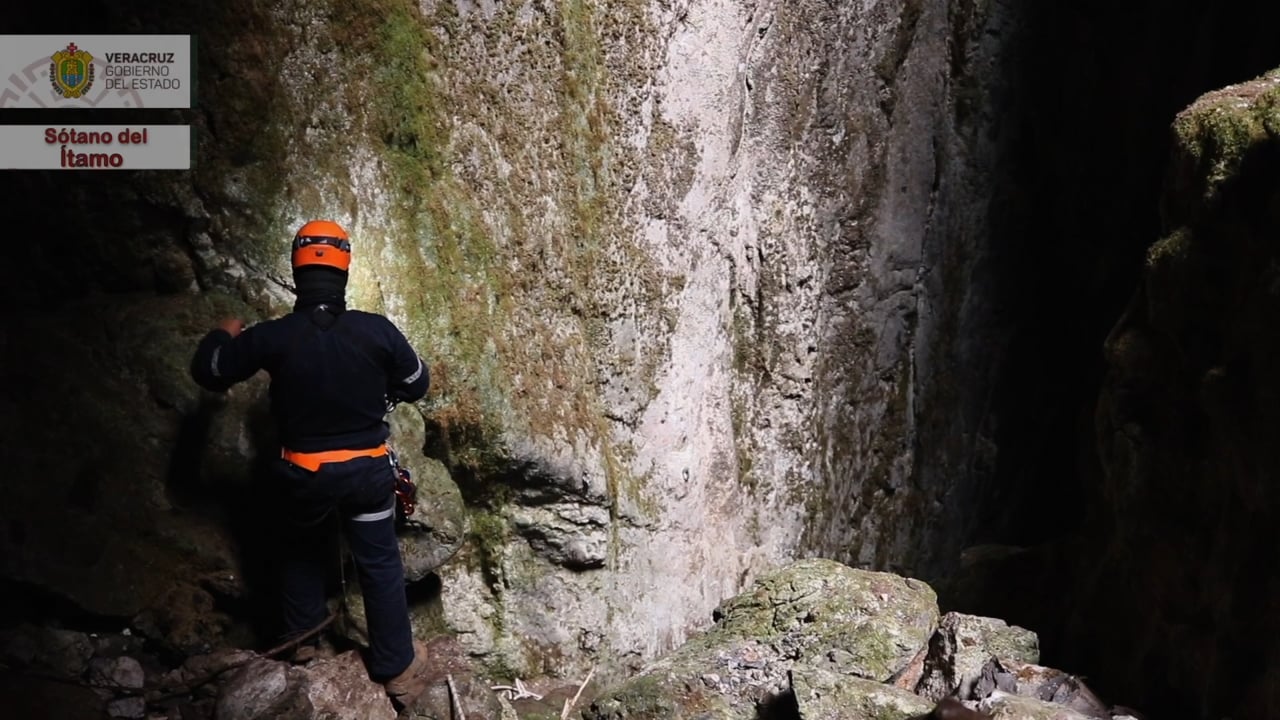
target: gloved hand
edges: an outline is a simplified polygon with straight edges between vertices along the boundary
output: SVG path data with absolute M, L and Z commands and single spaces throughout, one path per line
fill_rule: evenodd
M 391 387 L 387 389 L 386 394 L 388 401 L 392 403 L 409 402 L 408 398 L 409 396 L 404 388 L 400 387 Z

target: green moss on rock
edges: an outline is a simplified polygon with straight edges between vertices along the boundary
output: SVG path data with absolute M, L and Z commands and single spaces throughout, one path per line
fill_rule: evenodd
M 1280 138 L 1280 70 L 1247 83 L 1233 86 L 1204 95 L 1175 118 L 1173 128 L 1179 163 L 1175 163 L 1175 185 L 1180 183 L 1198 189 L 1197 195 L 1172 198 L 1175 205 L 1186 202 L 1196 204 L 1216 197 L 1222 184 L 1235 176 L 1249 150 L 1259 143 Z
M 926 716 L 932 709 L 932 703 L 905 690 L 892 686 L 817 669 L 807 668 L 792 672 L 792 684 L 800 720 L 825 720 L 829 718 L 857 718 L 861 720 L 909 720 Z
M 802 657 L 831 664 L 840 672 L 882 681 L 890 677 L 926 645 L 939 617 L 936 594 L 926 583 L 889 574 L 852 569 L 830 560 L 814 559 L 801 561 L 758 580 L 749 591 L 732 599 L 717 609 L 716 635 L 767 640 L 789 633 L 801 633 L 819 639 L 815 646 L 806 650 Z
M 902 693 L 881 683 L 906 666 L 926 645 L 939 619 L 935 593 L 926 584 L 888 574 L 855 570 L 831 561 L 815 559 L 797 562 L 759 579 L 751 588 L 718 608 L 716 625 L 632 678 L 604 692 L 587 718 L 711 717 L 752 719 L 758 717 L 758 703 L 780 695 L 789 687 L 788 677 L 836 678 L 855 688 L 859 703 L 883 713 L 867 717 L 906 718 L 924 702 L 913 705 L 898 698 Z M 750 678 L 741 676 L 750 667 Z

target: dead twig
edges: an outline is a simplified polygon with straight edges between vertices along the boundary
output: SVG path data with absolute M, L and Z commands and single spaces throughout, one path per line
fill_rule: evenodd
M 530 690 L 526 687 L 521 679 L 516 678 L 513 685 L 497 685 L 491 686 L 492 690 L 505 693 L 508 700 L 519 700 L 528 698 L 536 700 L 542 700 L 543 696 Z
M 583 691 L 593 676 L 595 668 L 593 667 L 589 672 L 586 677 L 580 685 L 572 699 L 566 700 L 561 715 L 561 720 L 568 720 L 569 714 L 578 701 Z
M 320 624 L 308 631 L 288 641 L 260 654 L 264 657 L 271 657 L 293 648 L 321 632 L 336 620 L 338 616 L 338 612 L 334 611 Z
M 451 674 L 447 674 L 446 679 L 450 695 L 452 708 L 455 714 L 454 720 L 465 720 L 465 714 L 453 679 Z
M 310 630 L 290 640 L 262 653 L 254 653 L 245 659 L 229 664 L 193 681 L 188 682 L 175 688 L 168 688 L 166 693 L 156 696 L 147 697 L 149 703 L 156 703 L 166 700 L 190 694 L 200 687 L 231 670 L 241 667 L 258 658 L 268 658 L 281 653 L 298 645 L 319 633 L 335 621 L 338 615 L 337 610 L 328 616 L 324 621 Z

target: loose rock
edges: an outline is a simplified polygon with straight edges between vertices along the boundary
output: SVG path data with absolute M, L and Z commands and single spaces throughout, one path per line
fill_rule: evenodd
M 275 708 L 288 689 L 288 665 L 282 662 L 261 659 L 249 663 L 234 673 L 222 687 L 218 697 L 215 713 L 216 720 L 250 720 L 269 717 L 269 713 Z
M 94 653 L 93 646 L 88 636 L 82 633 L 55 628 L 42 627 L 26 624 L 5 632 L 0 638 L 0 658 L 20 666 L 26 666 L 61 677 L 76 677 L 83 673 Z
M 1088 717 L 1107 719 L 1111 717 L 1109 709 L 1079 678 L 1059 670 L 1032 664 L 992 658 L 983 668 L 974 688 L 975 698 L 985 698 L 997 693 L 1006 693 L 1033 698 L 1072 709 Z
M 1014 626 L 1010 626 L 1002 620 L 948 612 L 941 620 L 938 631 L 931 640 L 928 655 L 924 662 L 924 673 L 915 689 L 918 694 L 936 701 L 952 695 L 967 699 L 973 697 L 973 687 L 982 674 L 984 667 L 992 657 L 1033 664 L 1039 660 L 1038 638 L 1033 632 Z
M 141 665 L 136 659 L 126 656 L 113 658 L 95 658 L 90 662 L 89 677 L 91 684 L 109 688 L 134 689 L 142 688 L 145 683 L 145 674 Z
M 889 574 L 855 570 L 828 560 L 800 560 L 760 579 L 750 589 L 719 607 L 715 626 L 634 677 L 604 692 L 583 716 L 589 720 L 621 717 L 643 718 L 710 717 L 755 720 L 764 706 L 792 693 L 792 678 L 800 677 L 816 717 L 834 707 L 830 698 L 836 687 L 875 690 L 877 697 L 900 698 L 905 718 L 913 712 L 928 712 L 929 702 L 883 683 L 908 665 L 925 646 L 938 618 L 935 594 L 926 584 Z
M 396 713 L 382 686 L 370 680 L 361 658 L 354 652 L 348 652 L 331 659 L 317 661 L 308 665 L 301 672 L 301 687 L 299 692 L 306 700 L 305 709 L 297 716 L 298 720 L 307 720 L 311 718 L 324 718 L 328 720 L 394 720 Z
M 111 701 L 107 706 L 107 714 L 113 718 L 126 718 L 135 720 L 146 716 L 146 701 L 140 697 L 130 697 L 128 698 L 122 698 Z

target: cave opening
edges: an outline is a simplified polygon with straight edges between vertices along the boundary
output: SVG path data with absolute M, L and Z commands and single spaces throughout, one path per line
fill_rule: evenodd
M 1206 92 L 1255 78 L 1280 65 L 1280 50 L 1270 29 L 1280 20 L 1280 5 L 1243 0 L 1212 4 L 1139 2 L 1107 3 L 1094 0 L 1077 3 L 1037 3 L 1027 12 L 1011 75 L 1014 122 L 995 196 L 1012 200 L 993 214 L 994 291 L 1008 323 L 1011 339 L 999 358 L 993 407 L 999 452 L 992 486 L 974 542 L 1031 547 L 1109 531 L 1094 417 L 1106 372 L 1102 345 L 1137 289 L 1149 246 L 1173 228 L 1163 226 L 1161 201 L 1172 145 L 1171 123 L 1176 114 Z M 1089 557 L 1074 557 L 1052 593 L 1009 593 L 1009 587 L 991 587 L 984 599 L 967 609 L 1025 623 L 1041 635 L 1044 663 L 1088 673 L 1096 690 L 1162 717 L 1190 716 L 1193 711 L 1161 658 L 1149 658 L 1151 680 L 1139 687 L 1096 666 L 1103 651 L 1091 629 L 1068 622 L 1079 586 L 1091 572 Z M 1086 540 L 1070 548 L 1098 548 Z
M 999 417 L 996 517 L 989 518 L 990 537 L 976 538 L 1027 546 L 1080 527 L 1086 484 L 1101 470 L 1092 463 L 1092 414 L 1104 370 L 1101 345 L 1136 289 L 1147 248 L 1161 236 L 1160 193 L 1171 146 L 1170 127 L 1175 114 L 1205 92 L 1254 78 L 1280 65 L 1280 52 L 1266 28 L 1280 17 L 1280 8 L 1270 4 L 1240 0 L 1207 6 L 1193 3 L 1107 3 L 1037 4 L 1030 16 L 1015 78 L 1019 124 L 1010 146 L 1005 182 L 1018 186 L 1015 203 L 991 239 L 1001 269 L 995 276 L 1003 308 L 1018 308 L 1011 320 L 1013 338 L 1002 360 L 993 412 Z

